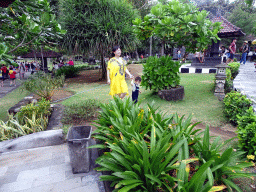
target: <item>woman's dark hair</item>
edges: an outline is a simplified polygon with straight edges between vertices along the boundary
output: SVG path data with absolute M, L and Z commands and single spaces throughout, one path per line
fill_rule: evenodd
M 135 81 L 140 81 L 141 83 L 141 77 L 137 76 L 135 79 Z
M 11 68 L 10 66 L 10 70 L 13 70 L 12 66 Z
M 111 57 L 114 57 L 115 56 L 114 52 L 121 47 L 117 45 L 118 46 L 115 46 L 113 47 Z

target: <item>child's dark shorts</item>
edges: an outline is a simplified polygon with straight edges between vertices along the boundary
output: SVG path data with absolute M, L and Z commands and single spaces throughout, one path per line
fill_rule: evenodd
M 16 79 L 17 78 L 12 78 L 9 80 L 13 80 L 12 81 Z

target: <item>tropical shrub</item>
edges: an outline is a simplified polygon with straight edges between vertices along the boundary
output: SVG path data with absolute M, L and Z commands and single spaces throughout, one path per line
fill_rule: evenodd
M 252 104 L 252 102 L 250 99 L 246 98 L 246 96 L 241 94 L 240 92 L 232 91 L 226 95 L 223 101 L 224 103 L 224 114 L 230 121 L 232 123 L 236 125 L 237 125 L 238 118 L 238 114 L 239 116 L 243 116 L 244 113 L 245 115 L 246 109 L 247 111 Z
M 212 171 L 215 183 L 220 186 L 224 185 L 230 190 L 234 189 L 238 191 L 242 191 L 232 180 L 233 178 L 246 177 L 251 178 L 252 174 L 244 172 L 244 168 L 253 166 L 253 163 L 244 162 L 239 160 L 246 153 L 242 151 L 233 152 L 233 148 L 229 147 L 222 153 L 219 151 L 230 142 L 233 138 L 226 141 L 220 144 L 221 139 L 219 135 L 212 143 L 210 142 L 209 127 L 206 127 L 203 139 L 196 143 L 193 147 L 194 151 L 196 155 L 200 160 L 199 166 L 203 165 L 205 161 L 214 160 L 210 167 Z
M 242 149 L 246 151 L 248 155 L 256 155 L 256 117 L 255 112 L 254 112 L 252 107 L 250 107 L 243 116 L 239 116 L 238 121 L 237 133 L 238 135 L 239 141 L 239 145 L 241 148 Z
M 0 121 L 0 141 L 12 139 L 29 134 L 41 131 L 43 131 L 48 123 L 48 119 L 42 118 L 43 117 L 36 118 L 36 113 L 33 113 L 31 119 L 26 117 L 23 117 L 27 120 L 25 120 L 26 124 L 22 124 L 18 121 L 17 117 L 16 119 L 11 115 L 9 116 L 9 120 L 6 122 Z
M 158 90 L 170 89 L 178 86 L 180 83 L 179 69 L 181 65 L 178 61 L 173 61 L 171 57 L 167 56 L 163 56 L 159 58 L 155 56 L 156 57 L 149 57 L 146 62 L 147 63 L 143 64 L 143 70 L 142 81 L 141 85 L 146 87 L 146 89 L 149 89 L 158 92 Z
M 232 62 L 234 63 L 229 63 L 228 66 L 229 66 L 231 71 L 232 77 L 231 79 L 233 80 L 237 75 L 239 72 L 240 63 L 238 62 Z
M 209 191 L 220 191 L 225 189 L 241 191 L 231 179 L 239 177 L 250 177 L 256 175 L 244 173 L 243 169 L 253 165 L 253 163 L 237 162 L 237 158 L 241 156 L 244 152 L 233 152 L 232 148 L 225 149 L 224 153 L 220 153 L 220 149 L 230 141 L 219 144 L 220 137 L 216 138 L 212 144 L 210 143 L 209 128 L 205 128 L 203 139 L 201 142 L 200 136 L 194 128 L 195 124 L 191 125 L 191 115 L 189 118 L 179 117 L 177 114 L 166 117 L 157 113 L 153 106 L 148 105 L 148 109 L 140 109 L 138 105 L 134 105 L 129 98 L 122 100 L 118 98 L 114 98 L 109 104 L 102 104 L 98 124 L 98 129 L 94 131 L 93 137 L 102 142 L 89 148 L 97 148 L 104 149 L 105 153 L 95 161 L 101 166 L 96 169 L 99 171 L 110 171 L 110 175 L 101 176 L 101 180 L 112 181 L 112 186 L 115 186 L 114 191 L 173 191 L 177 192 L 184 191 L 198 192 Z
M 237 58 L 234 58 L 234 62 L 237 62 Z
M 226 76 L 227 76 L 225 80 L 225 82 L 224 89 L 226 94 L 232 91 L 230 90 L 233 90 L 233 82 L 231 74 L 231 71 L 228 67 L 226 70 Z
M 50 74 L 47 74 L 43 72 L 40 71 L 30 76 L 28 80 L 23 83 L 23 85 L 22 89 L 31 92 L 40 97 L 50 101 L 55 91 L 60 88 L 63 87 L 65 78 L 63 77 L 65 76 L 61 76 L 53 78 L 52 78 Z
M 36 103 L 32 103 L 28 104 L 27 105 L 22 107 L 19 112 L 14 115 L 17 116 L 19 122 L 24 125 L 25 124 L 27 119 L 32 119 L 33 114 L 37 115 L 36 116 L 35 118 L 37 119 L 40 118 L 47 119 L 51 112 L 50 101 L 45 99 L 46 98 L 42 98 L 41 100 Z M 44 128 L 46 128 L 45 126 Z
M 90 99 L 83 102 L 78 103 L 74 103 L 70 105 L 65 106 L 65 109 L 63 113 L 63 116 L 61 121 L 65 124 L 69 124 L 73 122 L 81 121 L 85 121 L 91 118 L 93 118 L 97 116 L 98 111 L 99 107 L 99 103 L 95 100 L 94 99 Z
M 60 68 L 56 71 L 55 76 L 58 76 L 56 77 L 64 75 L 66 79 L 67 78 L 71 78 L 77 76 L 78 72 L 79 74 L 80 69 L 78 67 L 70 66 L 64 66 Z M 83 67 L 81 68 L 85 68 L 87 67 Z

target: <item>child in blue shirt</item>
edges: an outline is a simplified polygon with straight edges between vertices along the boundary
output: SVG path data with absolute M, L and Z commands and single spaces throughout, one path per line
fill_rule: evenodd
M 135 79 L 135 83 L 133 79 L 131 82 L 132 88 L 132 99 L 135 104 L 138 102 L 138 97 L 140 92 L 141 93 L 140 89 L 139 91 L 140 86 L 139 88 L 141 81 L 141 77 L 137 76 Z

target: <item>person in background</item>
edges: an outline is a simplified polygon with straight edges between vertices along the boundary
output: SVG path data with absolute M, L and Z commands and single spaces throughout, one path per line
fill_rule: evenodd
M 9 74 L 10 78 L 10 85 L 11 87 L 13 83 L 14 85 L 15 87 L 16 85 L 16 80 L 15 82 L 16 77 L 16 73 L 11 66 L 8 76 Z
M 2 66 L 0 70 L 1 70 L 2 74 L 1 88 L 2 87 L 4 87 L 4 81 L 8 76 L 8 69 L 7 68 L 3 63 Z
M 139 92 L 140 93 L 142 92 L 139 90 L 141 81 L 141 77 L 137 76 L 135 79 L 135 83 L 133 79 L 131 82 L 132 88 L 132 100 L 134 103 L 135 105 L 138 101 Z
M 242 56 L 240 62 L 241 65 L 243 61 L 245 66 L 246 61 L 246 57 L 249 49 L 248 45 L 248 41 L 244 41 L 244 43 L 242 49 Z
M 181 58 L 181 53 L 180 48 L 177 53 L 178 53 L 178 60 L 182 59 Z
M 230 53 L 230 55 L 226 63 L 227 64 L 231 61 L 232 63 L 234 59 L 234 55 L 236 51 L 236 43 L 237 39 L 235 38 L 233 38 L 233 40 L 229 47 Z
M 68 63 L 70 66 L 74 66 L 74 63 L 71 57 Z

